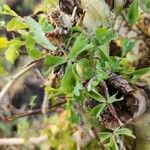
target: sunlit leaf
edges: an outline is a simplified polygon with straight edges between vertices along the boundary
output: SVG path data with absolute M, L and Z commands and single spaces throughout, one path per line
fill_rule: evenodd
M 12 43 L 8 48 L 5 53 L 5 57 L 9 62 L 14 63 L 14 62 L 19 56 L 19 48 L 25 44 L 24 42 L 15 40 L 15 41 L 12 42 Z
M 26 23 L 21 20 L 20 18 L 16 17 L 14 17 L 7 25 L 7 31 L 16 31 L 20 29 L 20 30 L 23 29 L 27 28 L 28 27 Z
M 1 49 L 6 48 L 8 47 L 8 42 L 7 38 L 3 37 L 0 37 L 0 49 L 3 48 Z
M 5 15 L 9 15 L 19 17 L 9 6 L 5 4 L 3 7 L 0 7 L 0 14 Z
M 26 20 L 27 23 L 31 32 L 33 32 L 35 40 L 36 40 L 36 43 L 42 46 L 47 49 L 51 50 L 55 50 L 56 49 L 55 46 L 54 47 L 46 37 L 44 32 L 38 22 L 36 22 L 33 18 L 29 17 L 27 17 Z

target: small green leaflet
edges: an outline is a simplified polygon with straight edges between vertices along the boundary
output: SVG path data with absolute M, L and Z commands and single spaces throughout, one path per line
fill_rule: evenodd
M 80 96 L 80 90 L 83 90 L 83 85 L 81 83 L 77 82 L 74 88 L 73 92 L 75 96 Z
M 144 0 L 146 1 L 145 4 L 146 2 L 146 7 L 149 12 L 150 12 L 150 0 Z
M 15 31 L 27 28 L 28 27 L 26 23 L 22 21 L 22 19 L 18 17 L 14 17 L 7 25 L 7 31 Z
M 0 5 L 0 14 L 5 15 L 12 15 L 10 16 L 21 17 L 17 15 L 9 6 L 5 4 L 5 6 L 4 4 L 2 8 Z
M 95 36 L 99 43 L 99 45 L 104 45 L 102 44 L 109 43 L 112 39 L 113 41 L 116 37 L 116 33 L 111 29 L 104 28 L 100 28 L 96 30 L 96 32 Z
M 107 61 L 109 61 L 109 57 L 100 49 L 99 50 L 99 55 L 102 62 L 105 63 Z
M 38 22 L 36 22 L 33 18 L 29 17 L 28 16 L 25 20 L 28 25 L 31 32 L 33 32 L 35 40 L 36 40 L 36 43 L 42 46 L 47 49 L 51 50 L 55 50 L 56 49 L 55 46 L 53 46 L 45 36 L 45 34 Z
M 121 129 L 116 129 L 118 130 L 114 131 L 114 135 L 124 135 L 129 136 L 133 138 L 135 138 L 135 137 L 130 129 L 126 128 L 119 128 Z
M 44 62 L 45 66 L 51 67 L 55 67 L 59 65 L 63 64 L 68 60 L 66 58 L 62 56 L 63 57 L 59 56 L 48 56 L 48 55 L 44 58 Z
M 146 68 L 144 68 L 136 70 L 128 74 L 135 75 L 142 75 L 146 73 L 150 72 L 150 67 Z
M 19 48 L 25 44 L 25 43 L 21 41 L 17 41 L 17 39 L 15 43 L 14 41 L 8 48 L 5 53 L 5 56 L 8 61 L 12 63 L 14 63 L 14 62 L 19 56 L 19 51 L 18 53 Z
M 25 45 L 27 49 L 28 54 L 35 59 L 38 59 L 42 57 L 43 56 L 41 52 L 35 47 L 35 41 L 31 36 L 27 36 L 26 38 L 26 42 Z
M 82 34 L 78 36 L 73 46 L 70 51 L 69 55 L 68 56 L 70 60 L 75 60 L 78 55 L 82 52 L 89 49 L 93 48 L 95 46 L 91 43 L 92 44 L 88 44 L 89 42 L 88 38 L 84 35 Z
M 89 97 L 90 96 L 94 99 L 100 102 L 105 103 L 106 103 L 106 99 L 93 88 L 92 89 L 89 93 Z
M 71 116 L 67 119 L 72 123 L 79 123 L 80 121 L 80 116 L 76 114 L 72 113 L 71 112 Z
M 123 97 L 119 98 L 116 98 L 117 93 L 108 98 L 107 103 L 110 103 L 111 104 L 115 102 L 120 101 L 124 99 Z
M 130 6 L 128 13 L 128 20 L 131 25 L 133 25 L 137 22 L 139 13 L 138 12 L 138 0 L 133 0 L 132 4 Z
M 70 64 L 69 64 L 66 69 L 65 73 L 62 80 L 61 85 L 62 90 L 68 94 L 68 93 L 72 93 L 74 89 L 74 88 L 76 85 L 76 78 L 73 72 L 73 66 Z
M 127 53 L 131 51 L 135 45 L 135 41 L 131 39 L 125 38 L 121 41 L 122 53 L 123 58 Z
M 112 133 L 110 132 L 102 132 L 98 134 L 100 138 L 100 142 L 103 142 L 108 139 L 112 136 Z
M 78 75 L 83 79 L 89 79 L 93 76 L 94 72 L 93 68 L 92 67 L 92 63 L 89 59 L 85 58 L 84 58 L 80 60 L 79 60 L 76 65 L 76 70 Z
M 48 32 L 50 32 L 54 30 L 54 28 L 48 21 L 47 16 L 42 14 L 42 15 L 39 16 L 39 23 L 41 26 L 43 30 L 43 31 L 47 33 Z
M 90 113 L 91 115 L 92 116 L 96 118 L 97 120 L 104 109 L 105 109 L 106 105 L 105 103 L 102 103 L 98 105 L 92 109 Z

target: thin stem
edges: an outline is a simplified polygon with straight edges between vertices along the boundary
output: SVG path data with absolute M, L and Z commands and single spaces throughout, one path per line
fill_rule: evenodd
M 11 77 L 10 81 L 7 83 L 1 91 L 0 94 L 0 103 L 1 103 L 4 97 L 9 90 L 18 79 L 23 75 L 36 66 L 39 60 L 35 60 L 37 61 L 33 61 L 28 64 L 21 69 L 21 70 Z

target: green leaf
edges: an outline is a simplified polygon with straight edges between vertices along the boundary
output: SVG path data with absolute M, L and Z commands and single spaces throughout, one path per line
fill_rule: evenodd
M 102 132 L 98 134 L 100 139 L 100 142 L 103 142 L 108 139 L 112 136 L 112 133 L 110 132 Z
M 77 82 L 75 87 L 74 88 L 73 92 L 75 96 L 80 96 L 80 90 L 83 90 L 83 85 L 81 83 Z
M 136 70 L 128 74 L 135 75 L 140 75 L 150 72 L 150 67 L 146 68 L 144 68 Z
M 36 100 L 37 96 L 35 95 L 36 96 L 31 96 L 31 97 L 30 101 L 29 106 L 32 108 L 36 106 Z
M 91 65 L 92 62 L 86 58 L 84 58 L 79 61 L 78 62 L 76 65 L 76 70 L 78 75 L 83 79 L 89 79 L 93 76 L 94 72 L 92 64 Z
M 49 56 L 47 55 L 44 59 L 44 64 L 49 67 L 55 67 L 59 65 L 63 64 L 68 61 L 67 60 L 66 58 L 62 56 L 63 57 L 59 56 Z
M 16 40 L 13 42 L 12 43 L 8 48 L 5 53 L 5 56 L 8 61 L 12 63 L 14 63 L 14 62 L 19 56 L 19 51 L 18 53 L 19 48 L 25 44 L 25 43 L 21 41 Z
M 67 119 L 72 123 L 79 123 L 80 121 L 80 116 L 76 114 L 72 113 L 71 112 L 71 116 Z
M 0 14 L 5 15 L 9 15 L 17 17 L 21 17 L 17 15 L 9 6 L 5 4 L 2 9 L 2 7 L 0 7 Z
M 81 34 L 82 35 L 78 36 L 73 46 L 70 51 L 69 56 L 68 56 L 70 60 L 75 60 L 78 55 L 82 52 L 91 48 L 93 48 L 94 45 L 91 43 L 92 44 L 88 44 L 89 41 L 85 35 Z
M 149 12 L 150 10 L 150 0 L 146 0 L 146 7 Z
M 90 115 L 96 118 L 97 120 L 104 109 L 105 109 L 106 105 L 107 104 L 103 103 L 101 104 L 100 104 L 95 107 L 91 110 Z
M 42 14 L 42 15 L 39 16 L 39 23 L 41 26 L 43 30 L 43 31 L 47 33 L 48 32 L 50 32 L 54 30 L 54 28 L 48 21 L 47 16 Z
M 36 43 L 42 46 L 47 49 L 51 50 L 55 50 L 56 48 L 56 47 L 52 45 L 48 39 L 46 37 L 44 32 L 38 22 L 36 22 L 33 18 L 29 17 L 27 17 L 26 20 L 27 23 L 31 32 L 33 32 L 34 37 L 36 41 Z
M 62 80 L 61 85 L 62 90 L 63 90 L 67 93 L 72 93 L 74 89 L 74 88 L 76 85 L 76 79 L 72 70 L 74 70 L 72 68 L 74 67 L 72 65 L 68 65 L 66 69 L 66 71 L 64 75 Z
M 128 52 L 132 50 L 135 45 L 135 41 L 134 41 L 131 39 L 125 38 L 121 41 L 122 53 L 123 58 Z
M 31 36 L 27 36 L 25 45 L 27 49 L 28 54 L 35 59 L 38 59 L 42 57 L 43 56 L 41 52 L 35 47 L 35 41 Z
M 102 44 L 109 43 L 112 39 L 113 41 L 116 37 L 116 33 L 111 29 L 104 28 L 100 28 L 96 30 L 96 35 L 95 36 L 98 41 L 99 41 L 99 45 L 104 45 Z
M 21 20 L 21 18 L 15 17 L 7 24 L 7 31 L 16 31 L 20 29 L 20 30 L 23 29 L 27 28 L 28 26 L 26 23 Z
M 92 87 L 92 91 L 89 92 L 89 95 L 94 99 L 100 102 L 105 103 L 106 101 L 106 99 L 93 88 Z
M 129 136 L 133 138 L 135 138 L 135 137 L 130 129 L 126 128 L 119 128 L 121 129 L 116 129 L 118 130 L 114 131 L 114 135 L 124 135 Z
M 8 46 L 9 40 L 8 42 L 7 38 L 3 37 L 0 37 L 0 49 L 7 48 Z
M 139 13 L 138 10 L 138 0 L 133 0 L 132 4 L 130 6 L 128 13 L 128 20 L 131 25 L 135 24 L 137 22 Z
M 109 57 L 106 55 L 105 54 L 100 48 L 99 50 L 99 55 L 102 62 L 103 63 L 107 61 L 109 61 Z
M 120 101 L 124 99 L 123 97 L 120 98 L 116 98 L 117 93 L 108 98 L 107 103 L 111 103 L 110 104 L 115 102 Z
M 119 148 L 116 142 L 116 140 L 114 136 L 111 136 L 110 143 L 110 147 L 111 145 L 112 150 L 119 150 Z

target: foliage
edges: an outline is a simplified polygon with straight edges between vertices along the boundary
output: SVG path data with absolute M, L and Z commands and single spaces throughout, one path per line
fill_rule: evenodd
M 139 6 L 138 8 L 138 0 L 133 0 L 133 2 L 130 7 L 128 13 L 128 17 L 129 23 L 133 25 L 134 24 L 137 22 L 138 18 L 139 11 L 138 10 Z
M 2 21 L 0 24 L 2 26 L 8 31 L 12 31 L 17 34 L 12 40 L 9 40 L 5 37 L 0 37 L 0 52 L 5 54 L 5 61 L 14 64 L 16 60 L 22 56 L 21 54 L 23 47 L 26 51 L 27 55 L 31 57 L 32 60 L 38 60 L 42 62 L 43 76 L 48 78 L 47 73 L 59 72 L 63 68 L 63 73 L 59 76 L 55 86 L 49 85 L 45 85 L 45 90 L 52 102 L 56 103 L 60 101 L 65 97 L 66 103 L 66 108 L 62 110 L 60 108 L 60 113 L 56 112 L 45 119 L 44 123 L 39 127 L 41 132 L 38 134 L 48 134 L 52 148 L 57 149 L 75 149 L 76 143 L 72 136 L 73 132 L 77 127 L 81 121 L 87 114 L 91 120 L 98 121 L 106 110 L 112 105 L 124 100 L 123 96 L 118 99 L 118 93 L 105 95 L 100 93 L 99 86 L 101 83 L 106 82 L 109 78 L 111 73 L 115 73 L 128 80 L 130 83 L 140 78 L 140 76 L 150 71 L 150 68 L 143 68 L 138 70 L 128 62 L 126 55 L 134 48 L 136 41 L 128 38 L 121 38 L 121 48 L 122 52 L 121 57 L 115 56 L 111 56 L 109 53 L 110 42 L 119 38 L 116 31 L 112 28 L 101 27 L 91 34 L 85 29 L 77 26 L 70 29 L 67 36 L 65 36 L 65 42 L 67 44 L 57 46 L 53 44 L 53 41 L 45 36 L 47 32 L 51 32 L 54 28 L 53 25 L 48 22 L 45 12 L 41 15 L 37 15 L 37 20 L 30 16 L 26 17 L 22 17 L 18 15 L 6 5 L 0 8 L 0 14 L 4 15 L 8 15 L 12 17 L 10 21 L 5 25 Z M 120 136 L 124 135 L 136 138 L 128 128 L 118 128 L 111 132 L 99 132 L 100 143 L 103 143 L 106 149 L 119 150 L 117 139 Z M 138 19 L 138 0 L 134 0 L 130 7 L 129 6 L 128 17 L 129 23 L 132 25 L 136 23 Z M 21 119 L 17 125 L 18 127 L 18 134 L 24 138 L 29 138 L 28 132 L 24 130 L 31 131 L 31 126 L 27 119 Z M 86 115 L 80 116 L 80 109 L 76 109 L 78 105 L 82 106 L 91 99 L 99 103 L 95 106 L 85 110 Z M 31 97 L 30 107 L 34 107 L 36 96 Z M 9 130 L 0 123 L 0 129 L 9 134 Z M 4 67 L 0 65 L 0 73 L 3 71 Z M 46 0 L 46 4 L 50 4 L 50 0 Z M 47 6 L 45 5 L 47 13 Z

